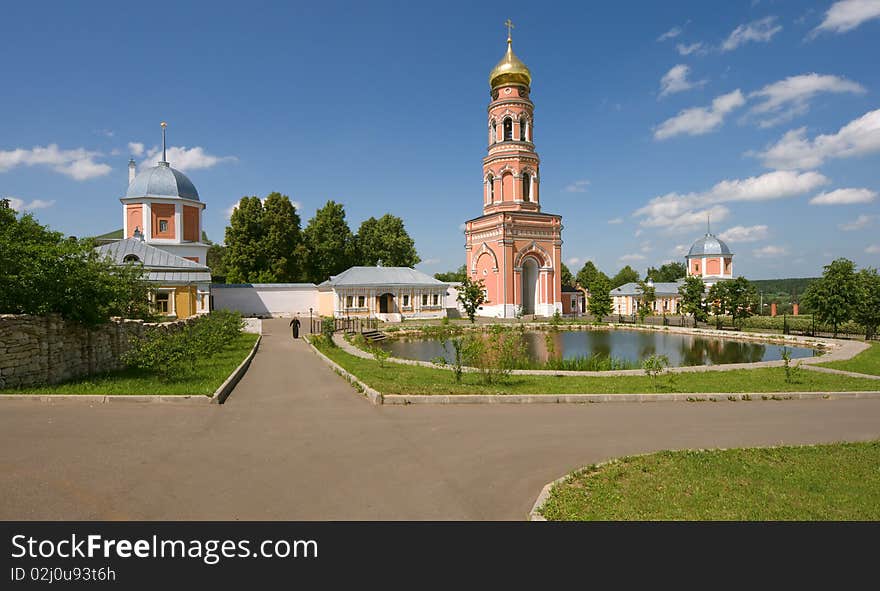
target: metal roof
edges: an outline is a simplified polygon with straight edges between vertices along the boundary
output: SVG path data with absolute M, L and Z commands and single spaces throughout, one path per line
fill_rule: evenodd
M 183 198 L 193 200 L 199 200 L 199 195 L 194 185 L 186 175 L 170 166 L 167 162 L 160 162 L 159 164 L 138 174 L 131 182 L 126 193 L 126 198 L 136 197 Z
M 733 254 L 725 243 L 712 234 L 708 233 L 705 236 L 694 242 L 689 251 L 687 257 L 703 256 L 708 255 L 731 255 Z
M 683 280 L 676 282 L 662 282 L 654 283 L 655 294 L 659 296 L 677 295 L 679 287 L 685 282 Z M 610 291 L 610 296 L 638 296 L 642 293 L 639 284 L 634 282 L 630 282 Z
M 379 286 L 420 286 L 443 287 L 448 284 L 419 271 L 406 267 L 376 267 L 354 266 L 322 283 L 319 287 Z
M 110 258 L 116 264 L 120 265 L 130 262 L 125 258 L 134 257 L 143 265 L 148 281 L 168 283 L 202 283 L 211 281 L 211 273 L 208 267 L 173 254 L 145 243 L 139 239 L 129 238 L 98 246 L 95 250 L 101 254 Z
M 167 283 L 204 283 L 211 282 L 211 272 L 178 272 L 180 271 L 166 272 L 162 271 L 156 272 L 150 271 L 146 276 L 149 281 Z

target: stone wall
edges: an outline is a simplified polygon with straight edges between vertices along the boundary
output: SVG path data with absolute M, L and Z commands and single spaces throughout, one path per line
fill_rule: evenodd
M 130 348 L 130 342 L 132 338 L 141 336 L 147 327 L 157 327 L 163 330 L 175 330 L 191 321 L 184 320 L 156 325 L 137 320 L 118 320 L 89 329 L 75 322 L 67 322 L 57 315 L 42 317 L 26 315 L 0 314 L 0 388 L 16 388 L 57 383 L 84 376 L 116 370 L 124 368 L 120 357 Z

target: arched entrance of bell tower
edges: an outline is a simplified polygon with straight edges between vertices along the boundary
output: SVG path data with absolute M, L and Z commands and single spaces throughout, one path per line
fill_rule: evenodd
M 537 299 L 539 292 L 538 284 L 539 274 L 539 266 L 536 260 L 532 257 L 526 257 L 522 263 L 522 270 L 521 274 L 522 312 L 524 314 L 535 314 Z

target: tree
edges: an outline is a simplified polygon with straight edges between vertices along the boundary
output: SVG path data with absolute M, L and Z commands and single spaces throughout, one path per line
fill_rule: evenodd
M 702 277 L 698 276 L 690 276 L 685 279 L 684 283 L 680 286 L 678 291 L 681 298 L 681 312 L 693 316 L 695 324 L 697 320 L 705 321 L 707 317 L 706 305 L 704 299 L 706 289 Z
M 637 296 L 638 304 L 638 313 L 640 321 L 644 321 L 645 316 L 651 314 L 653 310 L 653 304 L 656 300 L 656 292 L 653 283 L 649 284 L 647 282 L 639 280 L 638 282 L 638 289 L 639 295 Z
M 729 298 L 728 282 L 724 281 L 719 281 L 710 288 L 707 296 L 707 300 L 712 313 L 715 317 L 716 323 L 716 328 L 721 329 L 722 317 L 729 308 Z
M 302 253 L 297 250 L 302 241 L 301 228 L 301 220 L 288 196 L 273 192 L 268 195 L 263 203 L 263 249 L 266 257 L 269 282 L 278 282 L 287 283 L 300 281 L 302 274 Z
M 482 278 L 475 281 L 472 280 L 466 276 L 459 289 L 457 300 L 461 303 L 471 323 L 475 322 L 476 310 L 486 302 L 485 287 Z
M 650 279 L 656 283 L 664 282 L 669 283 L 675 282 L 680 279 L 686 277 L 686 268 L 684 264 L 679 262 L 672 262 L 664 264 L 658 269 L 651 267 L 647 270 L 646 278 Z
M 303 240 L 307 253 L 307 270 L 306 275 L 309 281 L 320 283 L 356 264 L 354 249 L 354 237 L 347 223 L 343 205 L 330 200 L 318 210 L 303 232 Z
M 612 310 L 612 299 L 610 295 L 611 287 L 608 279 L 604 274 L 600 274 L 594 279 L 590 289 L 590 297 L 588 303 L 588 311 L 594 317 L 596 321 L 600 321 L 605 317 L 611 314 Z
M 100 324 L 115 315 L 133 318 L 148 318 L 152 315 L 149 306 L 149 285 L 145 280 L 142 265 L 135 263 L 116 265 L 110 260 L 104 258 L 95 250 L 93 241 L 67 237 L 38 223 L 31 213 L 19 216 L 10 206 L 9 200 L 0 200 L 0 313 L 44 315 L 58 312 L 62 317 L 88 325 Z
M 239 202 L 230 216 L 230 222 L 225 231 L 225 240 L 226 250 L 224 260 L 227 270 L 227 283 L 240 283 L 257 282 L 267 269 L 267 262 L 262 243 L 264 235 L 263 222 L 263 207 L 260 198 L 256 196 L 245 196 Z
M 561 266 L 561 285 L 564 286 L 574 287 L 575 281 L 573 276 L 571 272 L 567 266 L 563 263 Z
M 853 262 L 844 258 L 840 258 L 825 266 L 822 277 L 809 285 L 804 295 L 804 301 L 814 313 L 820 322 L 832 325 L 834 334 L 836 336 L 839 325 L 851 319 L 853 314 L 853 306 L 857 295 L 858 283 Z
M 463 282 L 467 275 L 467 270 L 466 265 L 461 265 L 456 271 L 452 271 L 441 273 L 435 273 L 434 278 L 444 282 Z
M 628 265 L 627 265 L 618 272 L 611 281 L 611 288 L 614 289 L 628 283 L 634 283 L 639 281 L 640 277 L 639 273 Z
M 356 250 L 359 264 L 369 266 L 376 266 L 380 260 L 383 266 L 413 267 L 421 261 L 416 251 L 413 239 L 407 233 L 402 219 L 389 213 L 378 219 L 371 217 L 362 222 L 355 238 Z
M 299 217 L 288 196 L 273 191 L 263 200 L 256 196 L 246 196 L 241 199 L 230 217 L 230 224 L 226 227 L 225 241 L 226 247 L 222 261 L 225 267 L 227 282 L 232 283 L 252 283 L 293 282 L 301 280 L 303 251 L 299 248 L 302 241 Z
M 218 244 L 212 244 L 208 250 L 206 259 L 206 265 L 211 269 L 212 281 L 216 283 L 224 283 L 227 275 L 227 271 L 224 259 L 226 254 L 226 247 Z
M 863 268 L 857 275 L 857 293 L 854 304 L 853 313 L 853 319 L 864 327 L 867 340 L 873 338 L 880 323 L 880 276 L 875 268 Z
M 582 287 L 592 292 L 594 282 L 600 277 L 604 278 L 606 282 L 610 282 L 610 280 L 603 272 L 598 269 L 592 261 L 587 261 L 577 274 L 576 279 L 577 283 Z
M 715 313 L 718 317 L 716 322 L 720 322 L 720 315 L 727 314 L 731 316 L 733 325 L 737 327 L 737 319 L 745 318 L 753 315 L 758 306 L 758 294 L 754 286 L 744 277 L 738 277 L 735 279 L 716 283 L 709 291 L 708 298 L 715 308 Z

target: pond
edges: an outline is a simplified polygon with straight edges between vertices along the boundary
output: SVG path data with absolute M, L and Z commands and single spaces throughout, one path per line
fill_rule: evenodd
M 646 358 L 654 354 L 668 356 L 670 366 L 693 366 L 782 360 L 782 345 L 664 332 L 628 330 L 587 330 L 583 331 L 560 331 L 556 333 L 526 332 L 525 337 L 528 354 L 532 361 L 543 364 L 548 358 L 547 336 L 551 339 L 553 351 L 564 360 L 596 355 L 621 361 L 635 368 Z M 430 362 L 438 357 L 443 357 L 448 361 L 452 361 L 452 346 L 445 347 L 437 340 L 404 337 L 399 339 L 390 339 L 377 344 L 396 357 Z M 799 347 L 788 347 L 792 359 L 809 357 L 821 354 L 821 350 Z

